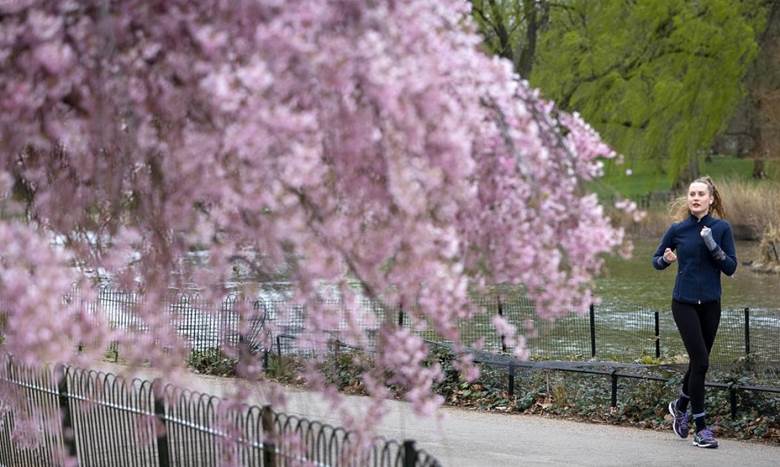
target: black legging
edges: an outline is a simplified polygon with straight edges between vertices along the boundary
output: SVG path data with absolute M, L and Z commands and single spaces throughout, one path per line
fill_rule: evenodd
M 672 305 L 673 316 L 689 356 L 689 365 L 683 381 L 683 392 L 690 397 L 693 414 L 704 413 L 705 378 L 709 363 L 709 356 L 718 328 L 721 315 L 720 301 L 715 301 L 699 304 L 691 304 L 683 303 L 673 300 Z

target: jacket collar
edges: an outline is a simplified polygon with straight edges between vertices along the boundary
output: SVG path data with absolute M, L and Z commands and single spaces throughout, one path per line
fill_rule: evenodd
M 712 216 L 708 213 L 700 219 L 699 219 L 695 216 L 693 214 L 689 214 L 689 221 L 695 224 L 701 224 L 709 227 L 713 220 Z

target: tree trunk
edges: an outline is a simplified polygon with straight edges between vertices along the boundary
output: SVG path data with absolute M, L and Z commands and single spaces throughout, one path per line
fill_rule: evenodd
M 752 177 L 754 179 L 765 179 L 767 176 L 765 170 L 765 159 L 756 157 L 753 161 L 754 162 L 753 166 Z
M 491 8 L 491 13 L 494 23 L 494 30 L 498 38 L 500 46 L 499 55 L 510 60 L 513 59 L 512 45 L 510 42 L 510 35 L 505 23 L 505 19 L 499 6 L 494 0 L 487 0 Z
M 688 168 L 689 179 L 692 181 L 700 177 L 700 172 L 699 157 L 698 153 L 694 153 L 689 159 Z
M 735 114 L 727 128 L 722 134 L 716 147 L 734 155 L 747 155 L 754 160 L 753 177 L 765 170 L 764 163 L 767 158 L 777 158 L 780 145 L 780 133 L 777 129 L 778 119 L 777 101 L 772 98 L 780 89 L 780 1 L 773 1 L 769 10 L 765 29 L 757 39 L 760 50 L 744 81 L 748 94 L 741 105 L 741 110 Z
M 700 173 L 699 156 L 695 151 L 692 156 L 689 157 L 687 166 L 684 166 L 680 171 L 672 186 L 672 190 L 682 190 L 687 189 L 687 187 L 690 183 L 701 175 Z
M 536 48 L 538 34 L 540 30 L 544 29 L 549 19 L 549 3 L 545 0 L 523 0 L 523 7 L 526 20 L 526 40 L 525 47 L 517 46 L 515 60 L 514 58 L 515 69 L 520 76 L 529 80 L 533 65 Z

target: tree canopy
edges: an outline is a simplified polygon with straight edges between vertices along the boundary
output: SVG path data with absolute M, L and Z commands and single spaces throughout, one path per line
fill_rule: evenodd
M 769 2 L 762 0 L 747 0 L 736 2 L 726 0 L 641 2 L 621 0 L 589 1 L 585 0 L 521 2 L 517 1 L 485 2 L 497 6 L 489 27 L 483 25 L 481 30 L 487 34 L 487 42 L 496 53 L 502 53 L 490 30 L 501 30 L 495 23 L 507 16 L 543 11 L 547 14 L 545 26 L 538 34 L 532 71 L 526 78 L 563 109 L 580 113 L 614 149 L 632 161 L 642 159 L 653 161 L 658 170 L 668 174 L 670 182 L 678 182 L 696 174 L 698 152 L 709 148 L 715 136 L 724 126 L 744 92 L 742 80 L 757 52 L 757 36 L 764 28 Z M 504 20 L 507 26 L 518 24 L 512 34 L 522 38 L 523 20 Z M 526 47 L 528 40 L 517 40 L 518 47 Z
M 411 319 L 458 343 L 458 320 L 480 312 L 468 297 L 469 290 L 497 283 L 524 284 L 540 315 L 551 317 L 588 309 L 592 277 L 601 270 L 603 253 L 614 252 L 623 241 L 623 230 L 612 226 L 595 197 L 582 190 L 582 182 L 601 175 L 602 159 L 615 155 L 580 117 L 561 111 L 515 78 L 510 64 L 482 53 L 466 2 L 417 0 L 162 1 L 128 0 L 124 2 L 27 0 L 0 4 L 0 191 L 14 193 L 0 224 L 0 302 L 5 323 L 3 348 L 24 362 L 76 359 L 76 343 L 127 339 L 61 299 L 75 281 L 89 287 L 72 266 L 76 263 L 111 271 L 121 287 L 142 291 L 147 298 L 136 312 L 150 332 L 128 349 L 130 362 L 151 361 L 168 369 L 182 364 L 186 347 L 159 311 L 169 287 L 192 282 L 220 297 L 232 258 L 249 250 L 261 253 L 253 268 L 270 273 L 287 264 L 297 303 L 308 305 L 306 325 L 318 347 L 325 344 L 334 319 L 348 321 L 347 343 L 366 347 L 368 329 L 360 326 L 365 314 L 348 282 L 358 280 L 363 294 L 387 304 L 410 303 Z M 364 375 L 367 389 L 380 399 L 388 382 L 402 387 L 418 412 L 430 412 L 440 401 L 430 391 L 441 369 L 423 365 L 427 348 L 419 336 L 392 323 L 380 323 L 377 365 Z M 181 257 L 194 248 L 208 252 L 209 267 L 176 277 Z M 333 311 L 319 301 L 322 283 L 335 284 L 346 297 L 347 310 Z M 263 378 L 254 362 L 240 362 L 239 371 L 246 378 Z M 475 372 L 465 355 L 460 366 L 472 378 Z M 54 234 L 67 239 L 59 249 L 50 240 Z M 497 323 L 510 338 L 512 329 L 498 318 Z

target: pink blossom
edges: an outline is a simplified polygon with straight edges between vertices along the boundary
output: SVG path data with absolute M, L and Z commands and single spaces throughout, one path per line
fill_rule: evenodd
M 442 401 L 431 392 L 442 371 L 426 364 L 427 347 L 419 337 L 379 315 L 366 322 L 357 295 L 344 284 L 357 280 L 363 294 L 388 311 L 403 303 L 410 319 L 455 342 L 459 368 L 471 379 L 477 372 L 460 341 L 458 322 L 481 312 L 470 300 L 468 291 L 489 284 L 523 285 L 540 316 L 551 318 L 588 310 L 593 277 L 601 271 L 604 256 L 626 247 L 623 230 L 610 224 L 595 196 L 587 195 L 582 182 L 601 176 L 602 160 L 616 155 L 582 119 L 559 111 L 513 74 L 510 62 L 483 54 L 466 0 L 394 0 L 366 1 L 289 0 L 166 2 L 125 1 L 105 13 L 103 2 L 66 3 L 45 0 L 0 3 L 3 20 L 0 84 L 0 173 L 11 174 L 30 195 L 13 206 L 28 223 L 0 219 L 0 300 L 7 304 L 4 348 L 29 360 L 74 357 L 76 341 L 104 342 L 110 332 L 79 309 L 60 303 L 75 280 L 73 264 L 87 271 L 106 267 L 126 286 L 145 294 L 136 311 L 138 322 L 150 330 L 131 345 L 128 357 L 138 364 L 150 359 L 168 371 L 181 365 L 189 349 L 160 311 L 170 287 L 198 283 L 206 300 L 218 301 L 232 272 L 231 258 L 258 253 L 248 260 L 258 277 L 273 277 L 281 271 L 294 283 L 296 302 L 305 307 L 311 348 L 323 350 L 333 332 L 343 332 L 351 342 L 368 349 L 369 335 L 378 332 L 380 351 L 370 382 L 375 399 L 386 397 L 383 384 L 399 384 L 418 413 L 428 413 Z M 346 300 L 344 310 L 326 305 L 318 294 L 322 284 L 337 284 Z M 523 357 L 523 341 L 506 321 L 493 320 L 498 332 L 514 340 L 517 355 Z M 194 250 L 206 253 L 207 267 L 182 266 L 181 259 Z M 68 238 L 60 252 L 50 249 L 49 234 Z M 618 207 L 633 215 L 631 204 Z
M 35 57 L 45 68 L 48 72 L 55 75 L 61 73 L 71 66 L 74 59 L 73 49 L 68 45 L 51 42 L 47 42 L 37 47 L 34 52 Z

